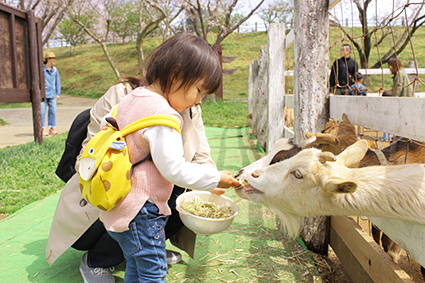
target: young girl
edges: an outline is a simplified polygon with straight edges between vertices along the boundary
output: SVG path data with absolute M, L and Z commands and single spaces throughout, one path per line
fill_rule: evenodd
M 120 244 L 127 262 L 124 282 L 164 282 L 167 271 L 164 227 L 170 214 L 170 209 L 167 204 L 174 184 L 197 190 L 212 190 L 217 187 L 224 188 L 240 185 L 238 181 L 230 176 L 230 172 L 218 170 L 208 165 L 185 162 L 183 155 L 182 137 L 177 131 L 165 126 L 153 126 L 135 132 L 126 136 L 131 163 L 135 163 L 151 153 L 152 161 L 147 160 L 133 168 L 132 188 L 124 200 L 112 210 L 100 213 L 100 218 L 111 236 Z M 138 88 L 123 98 L 118 108 L 117 118 L 118 126 L 122 128 L 136 120 L 153 115 L 170 115 L 182 123 L 180 112 L 201 102 L 203 95 L 215 92 L 221 82 L 221 69 L 216 51 L 207 43 L 201 39 L 187 34 L 180 34 L 171 38 L 152 51 L 148 60 L 146 78 L 149 86 L 145 88 Z

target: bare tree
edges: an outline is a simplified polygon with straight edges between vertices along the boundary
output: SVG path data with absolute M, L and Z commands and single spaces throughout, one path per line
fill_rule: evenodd
M 67 14 L 72 20 L 76 23 L 95 41 L 101 46 L 104 53 L 107 59 L 117 78 L 120 78 L 120 74 L 118 69 L 115 64 L 107 49 L 107 45 L 111 22 L 114 20 L 110 17 L 111 11 L 115 6 L 115 2 L 113 1 L 104 0 L 103 3 L 90 3 L 93 7 L 88 8 L 86 2 L 82 0 L 82 2 L 78 3 L 80 5 L 74 5 Z M 89 22 L 84 22 L 85 19 L 92 21 L 94 19 L 100 19 L 101 23 L 97 25 L 93 25 L 93 28 L 90 28 Z
M 239 0 L 233 0 L 228 4 L 222 0 L 209 0 L 202 2 L 199 0 L 183 0 L 188 4 L 186 10 L 186 11 L 192 22 L 196 35 L 207 41 L 207 37 L 210 30 L 215 27 L 218 29 L 215 44 L 219 44 L 230 34 L 237 29 L 258 10 L 259 7 L 263 4 L 264 0 L 261 0 L 259 4 L 252 9 L 247 15 L 238 17 L 236 21 L 234 21 L 234 12 Z
M 138 65 L 139 75 L 144 76 L 144 65 L 143 65 L 145 57 L 144 58 L 143 44 L 146 37 L 157 29 L 161 21 L 165 18 L 167 13 L 160 3 L 155 0 L 140 0 L 139 15 L 139 30 L 137 34 L 136 46 L 138 55 Z
M 336 17 L 331 14 L 336 24 L 352 43 L 358 51 L 361 68 L 368 68 L 369 64 L 369 56 L 372 48 L 377 47 L 379 48 L 384 39 L 391 35 L 393 41 L 392 46 L 389 50 L 381 52 L 385 54 L 369 68 L 378 68 L 387 63 L 390 58 L 398 55 L 406 48 L 415 32 L 425 23 L 425 14 L 423 10 L 424 3 L 416 3 L 412 10 L 411 16 L 406 17 L 406 26 L 395 26 L 393 20 L 406 14 L 407 6 L 403 5 L 399 8 L 394 10 L 391 14 L 384 18 L 379 24 L 376 18 L 376 26 L 372 32 L 369 31 L 369 27 L 367 17 L 369 5 L 371 4 L 372 0 L 359 1 L 360 0 L 353 0 L 359 13 L 359 17 L 362 27 L 362 35 L 359 40 L 350 35 L 346 28 L 343 27 Z M 380 31 L 379 38 L 375 32 Z M 375 40 L 375 44 L 372 44 L 372 40 Z M 401 33 L 400 35 L 394 36 L 397 33 Z
M 58 25 L 61 21 L 65 14 L 68 8 L 73 4 L 74 0 L 62 0 L 54 1 L 44 0 L 28 1 L 20 0 L 20 7 L 25 10 L 31 9 L 35 11 L 37 17 L 42 18 L 42 26 L 43 32 L 42 45 L 46 44 L 51 37 L 55 32 Z
M 257 14 L 262 19 L 267 31 L 269 23 L 284 23 L 292 29 L 293 27 L 293 23 L 294 5 L 293 0 L 272 0 L 274 2 L 268 3 L 266 7 L 261 9 Z
M 165 13 L 165 17 L 161 23 L 161 30 L 163 41 L 165 41 L 168 37 L 170 30 L 172 30 L 171 24 L 181 13 L 185 9 L 185 5 L 183 5 L 180 1 L 176 1 L 164 0 L 166 1 L 162 1 L 162 5 L 164 8 Z

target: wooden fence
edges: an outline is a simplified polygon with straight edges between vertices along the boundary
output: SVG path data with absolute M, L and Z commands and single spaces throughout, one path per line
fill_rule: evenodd
M 253 60 L 249 67 L 248 100 L 248 112 L 252 114 L 252 130 L 257 139 L 260 146 L 268 150 L 279 137 L 293 137 L 294 133 L 284 125 L 284 106 L 294 108 L 294 95 L 285 95 L 284 80 L 285 75 L 291 72 L 283 72 L 284 66 L 284 52 L 279 52 L 272 49 L 287 48 L 291 44 L 290 40 L 280 38 L 273 34 L 279 30 L 278 26 L 271 25 L 269 30 L 268 45 L 260 48 L 259 60 Z M 425 142 L 425 99 L 419 98 L 344 96 L 331 96 L 329 98 L 329 108 L 330 118 L 341 119 L 344 112 L 353 124 Z M 355 282 L 413 282 L 407 273 L 394 263 L 373 240 L 358 229 L 355 229 L 348 217 L 331 217 L 331 224 L 329 238 L 330 244 L 351 275 Z M 370 220 L 386 234 L 397 243 L 421 265 L 425 266 L 425 235 L 425 226 L 411 222 L 383 218 L 371 217 Z M 416 69 L 406 69 L 408 73 L 416 73 Z M 424 69 L 419 69 L 419 73 L 424 73 Z M 375 72 L 367 70 L 368 75 Z M 415 93 L 420 96 L 424 94 Z M 280 44 L 274 41 L 279 40 Z M 277 58 L 273 56 L 282 56 Z
M 33 112 L 34 138 L 40 143 L 42 142 L 41 127 L 41 111 L 40 102 L 45 96 L 44 81 L 43 58 L 41 38 L 42 23 L 40 19 L 36 18 L 33 10 L 23 11 L 4 4 L 0 2 L 0 50 L 1 54 L 0 59 L 0 102 L 32 102 Z

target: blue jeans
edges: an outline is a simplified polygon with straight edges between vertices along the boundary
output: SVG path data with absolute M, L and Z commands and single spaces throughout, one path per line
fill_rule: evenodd
M 45 119 L 46 109 L 47 105 L 49 107 L 48 114 L 48 126 L 51 127 L 56 127 L 56 97 L 52 98 L 46 98 L 46 102 L 41 102 L 41 113 L 42 123 L 42 127 L 45 128 Z
M 158 215 L 158 209 L 156 205 L 147 201 L 138 214 L 129 224 L 129 230 L 119 233 L 108 231 L 109 235 L 118 242 L 124 252 L 124 256 L 127 260 L 124 280 L 125 283 L 146 282 L 160 282 L 166 283 L 165 279 L 167 272 L 165 233 L 164 228 L 169 216 L 162 215 Z

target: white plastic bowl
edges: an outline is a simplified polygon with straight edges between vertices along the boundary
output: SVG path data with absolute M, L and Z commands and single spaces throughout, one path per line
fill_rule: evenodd
M 179 211 L 180 217 L 183 223 L 186 227 L 190 229 L 194 232 L 199 235 L 210 235 L 215 234 L 221 232 L 225 230 L 232 224 L 233 218 L 237 215 L 239 210 L 238 206 L 234 201 L 227 197 L 223 196 L 219 196 L 211 193 L 207 191 L 192 191 L 181 194 L 177 199 L 176 202 L 176 210 Z M 200 199 L 205 201 L 212 202 L 218 205 L 224 205 L 229 206 L 231 211 L 232 215 L 226 218 L 217 219 L 200 217 L 186 211 L 182 208 L 180 204 L 186 201 L 189 201 L 195 197 L 199 197 Z

